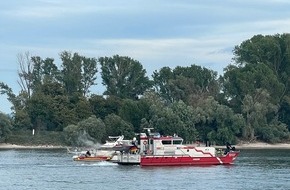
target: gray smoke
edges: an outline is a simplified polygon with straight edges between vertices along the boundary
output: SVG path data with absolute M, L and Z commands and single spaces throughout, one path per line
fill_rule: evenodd
M 95 139 L 90 136 L 86 131 L 81 131 L 83 132 L 79 132 L 81 133 L 79 134 L 77 142 L 78 146 L 97 149 L 102 145 L 99 143 L 95 143 Z

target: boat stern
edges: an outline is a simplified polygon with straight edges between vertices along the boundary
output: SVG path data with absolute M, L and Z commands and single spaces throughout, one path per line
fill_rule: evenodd
M 233 163 L 237 158 L 240 152 L 241 151 L 231 151 L 229 152 L 225 155 L 221 157 L 219 157 L 221 165 L 222 164 L 233 164 Z

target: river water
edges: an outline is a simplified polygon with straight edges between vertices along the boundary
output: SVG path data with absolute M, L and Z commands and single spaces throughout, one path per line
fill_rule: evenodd
M 72 155 L 66 153 L 66 150 L 0 150 L 0 190 L 56 190 L 73 189 L 77 190 L 84 189 L 89 190 L 116 190 L 123 189 L 129 190 L 133 189 L 148 190 L 156 190 L 181 189 L 186 190 L 199 189 L 227 189 L 242 190 L 246 189 L 265 190 L 277 189 L 286 190 L 290 189 L 290 150 L 241 150 L 240 155 L 233 165 L 227 166 L 222 165 L 201 167 L 196 166 L 184 167 L 149 167 L 142 168 L 139 166 L 122 166 L 112 163 L 101 162 L 99 163 L 85 163 L 72 161 Z

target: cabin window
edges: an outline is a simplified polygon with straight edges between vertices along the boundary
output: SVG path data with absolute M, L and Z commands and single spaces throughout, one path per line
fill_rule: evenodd
M 171 141 L 172 140 L 162 140 L 162 144 L 164 145 L 168 145 L 172 144 Z
M 178 144 L 182 144 L 182 140 L 173 140 L 173 144 L 176 144 L 174 145 Z

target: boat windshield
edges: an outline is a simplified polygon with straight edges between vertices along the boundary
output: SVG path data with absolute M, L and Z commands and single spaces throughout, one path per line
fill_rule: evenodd
M 172 143 L 172 141 L 170 140 L 162 140 L 162 144 L 165 145 L 171 145 Z
M 150 133 L 149 136 L 155 138 L 160 138 L 161 137 L 160 133 Z
M 173 144 L 177 145 L 181 145 L 183 140 L 179 139 L 180 140 L 173 140 Z

